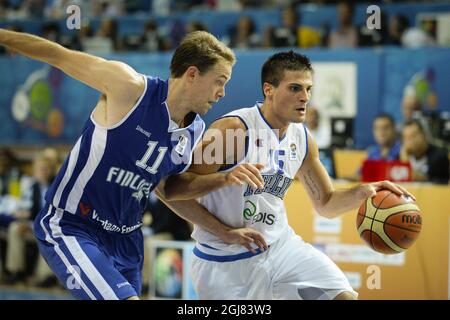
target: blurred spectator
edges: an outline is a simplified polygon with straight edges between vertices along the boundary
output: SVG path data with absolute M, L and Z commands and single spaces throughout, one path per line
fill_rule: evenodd
M 260 40 L 259 36 L 256 32 L 256 27 L 254 22 L 251 17 L 247 16 L 241 16 L 238 21 L 236 26 L 232 27 L 229 31 L 229 38 L 228 45 L 233 48 L 252 48 L 260 46 Z
M 123 0 L 90 0 L 89 3 L 91 4 L 91 8 L 90 12 L 93 12 L 94 17 L 95 16 L 106 17 L 116 17 L 123 14 L 124 13 L 124 9 Z
M 274 33 L 275 29 L 273 26 L 269 25 L 264 28 L 261 42 L 261 46 L 264 48 L 273 48 L 274 46 Z
M 115 19 L 109 18 L 102 19 L 100 27 L 95 36 L 83 38 L 82 42 L 83 50 L 89 53 L 102 54 L 108 54 L 118 49 L 117 32 L 117 23 Z
M 0 20 L 6 20 L 12 18 L 10 17 L 11 15 L 13 10 L 11 5 L 9 2 L 9 0 L 0 0 Z
M 353 48 L 357 46 L 358 37 L 358 33 L 356 27 L 352 25 L 353 11 L 353 6 L 352 2 L 345 1 L 343 2 L 339 2 L 337 6 L 338 24 L 338 28 L 330 33 L 328 46 L 331 48 Z
M 306 118 L 305 122 L 312 135 L 315 139 L 320 150 L 321 149 L 325 149 L 330 147 L 331 143 L 331 133 L 330 128 L 325 122 L 321 120 L 319 112 L 316 108 L 308 107 L 307 109 Z
M 283 9 L 282 12 L 282 26 L 278 27 L 273 30 L 273 47 L 293 47 L 298 45 L 298 35 L 299 17 L 295 6 L 290 6 Z
M 12 284 L 25 280 L 26 272 L 27 243 L 32 243 L 35 247 L 35 239 L 33 234 L 32 225 L 34 219 L 45 203 L 44 196 L 50 184 L 53 180 L 57 169 L 55 159 L 49 158 L 44 154 L 51 155 L 50 150 L 38 155 L 33 162 L 33 182 L 30 188 L 22 197 L 20 208 L 14 214 L 16 220 L 11 223 L 8 228 L 7 235 L 6 268 L 10 273 L 5 283 Z M 56 285 L 56 279 L 52 276 L 52 272 L 41 257 L 36 270 L 37 281 L 48 282 L 50 277 Z
M 414 181 L 427 181 L 435 183 L 446 184 L 449 182 L 450 169 L 447 151 L 439 148 L 429 143 L 423 128 L 420 122 L 416 120 L 412 120 L 405 123 L 402 133 L 402 145 L 400 155 L 400 159 L 403 161 L 409 161 L 412 167 Z
M 359 28 L 358 33 L 358 47 L 373 46 L 378 46 L 386 44 L 388 42 L 389 32 L 387 17 L 384 11 L 381 11 L 380 17 L 380 21 L 381 29 L 371 29 L 367 28 L 367 24 L 363 23 Z
M 395 15 L 390 19 L 389 28 L 389 32 L 387 42 L 386 44 L 400 46 L 401 44 L 401 40 L 404 33 L 407 29 L 409 26 L 409 21 L 407 17 L 403 15 Z
M 29 18 L 40 19 L 44 18 L 45 14 L 46 4 L 46 0 L 24 0 L 21 4 L 20 11 L 24 13 L 25 17 Z
M 410 23 L 408 18 L 404 15 L 396 15 L 391 18 L 389 26 L 389 36 L 386 44 L 395 45 L 400 45 L 404 47 L 412 48 L 416 48 L 426 46 L 432 46 L 436 44 L 432 36 L 422 29 L 418 27 L 410 27 Z
M 53 148 L 49 147 L 45 148 L 41 151 L 42 156 L 52 162 L 51 165 L 51 166 L 55 169 L 54 176 L 56 176 L 56 174 L 59 170 L 62 163 L 62 160 L 57 150 Z
M 322 32 L 311 27 L 305 26 L 300 26 L 298 29 L 298 47 L 303 48 L 307 48 L 316 47 L 322 45 L 323 41 L 323 38 L 326 34 L 326 32 Z
M 417 48 L 421 47 L 434 46 L 435 42 L 432 37 L 423 30 L 417 27 L 413 27 L 408 29 L 404 32 L 402 36 L 401 41 L 403 47 L 412 48 Z
M 171 7 L 171 1 L 167 0 L 153 0 L 152 3 L 152 7 L 151 9 L 154 14 L 161 15 L 169 15 Z
M 265 47 L 282 47 L 297 46 L 301 48 L 308 48 L 321 45 L 322 40 L 322 36 L 319 31 L 311 27 L 305 26 L 301 26 L 301 19 L 300 14 L 295 5 L 291 5 L 282 9 L 282 27 L 270 28 L 264 32 L 272 33 L 271 35 L 267 33 L 266 43 Z M 270 40 L 270 46 L 267 41 Z
M 21 192 L 20 181 L 20 174 L 17 162 L 14 156 L 9 149 L 0 147 L 0 231 L 6 230 L 9 226 L 11 222 L 15 220 L 13 213 L 17 208 Z M 0 249 L 0 261 L 4 264 L 3 250 Z
M 142 43 L 142 48 L 146 51 L 152 52 L 155 51 L 166 51 L 171 49 L 171 44 L 168 38 L 161 35 L 157 25 L 154 21 L 150 21 L 146 23 L 144 33 L 141 39 Z
M 368 159 L 375 160 L 398 160 L 400 155 L 400 142 L 397 138 L 396 127 L 394 119 L 390 115 L 386 114 L 381 114 L 376 117 L 373 122 L 373 135 L 376 142 L 376 145 L 368 148 Z
M 10 150 L 6 148 L 0 148 L 0 196 L 12 195 L 16 197 L 20 195 L 20 182 L 19 184 L 20 175 L 17 162 L 14 156 Z
M 60 43 L 60 31 L 59 26 L 57 22 L 47 22 L 43 24 L 42 29 L 42 37 L 54 42 Z
M 52 19 L 59 19 L 67 17 L 66 9 L 71 5 L 75 5 L 79 7 L 82 14 L 90 12 L 89 2 L 85 0 L 51 0 L 45 9 L 45 17 Z

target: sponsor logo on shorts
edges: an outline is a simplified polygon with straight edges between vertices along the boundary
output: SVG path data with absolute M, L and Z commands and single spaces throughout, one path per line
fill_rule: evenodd
M 106 219 L 104 220 L 100 218 L 96 210 L 93 211 L 92 219 L 100 223 L 103 228 L 107 231 L 120 233 L 123 234 L 127 234 L 141 227 L 143 222 L 139 222 L 138 224 L 131 226 L 124 225 L 120 226 L 118 226 L 112 223 L 108 220 Z

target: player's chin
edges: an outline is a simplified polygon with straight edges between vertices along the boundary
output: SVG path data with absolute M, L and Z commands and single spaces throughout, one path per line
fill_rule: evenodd
M 197 111 L 198 114 L 202 116 L 203 115 L 204 115 L 210 110 L 212 106 L 211 104 L 208 104 L 204 106 Z
M 303 123 L 305 120 L 305 116 L 295 116 L 291 121 L 291 122 L 296 123 Z
M 202 114 L 200 115 L 204 115 L 213 107 L 211 106 L 207 106 L 209 107 L 205 107 L 203 110 Z

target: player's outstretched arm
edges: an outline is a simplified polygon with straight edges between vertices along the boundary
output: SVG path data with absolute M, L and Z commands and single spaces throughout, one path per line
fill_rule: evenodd
M 369 197 L 374 196 L 378 190 L 384 189 L 388 189 L 397 194 L 405 194 L 414 198 L 408 191 L 401 187 L 388 181 L 384 181 L 367 184 L 362 184 L 349 189 L 343 189 L 335 190 L 333 186 L 330 178 L 326 170 L 320 161 L 319 156 L 318 148 L 316 143 L 312 137 L 308 135 L 309 152 L 302 166 L 299 171 L 300 180 L 304 185 L 316 211 L 321 215 L 328 218 L 334 218 L 345 212 L 359 207 L 362 201 Z
M 123 95 L 130 95 L 132 100 L 139 96 L 143 88 L 143 79 L 132 68 L 121 62 L 105 60 L 105 59 L 78 51 L 70 50 L 56 43 L 37 36 L 25 33 L 11 31 L 0 28 L 0 45 L 4 46 L 11 50 L 27 57 L 47 63 L 61 70 L 68 75 L 103 93 L 107 96 L 111 94 L 118 96 Z
M 224 173 L 217 172 L 223 165 L 236 163 L 245 156 L 245 126 L 239 118 L 230 117 L 221 119 L 213 123 L 206 132 L 203 139 L 194 152 L 194 162 L 186 173 L 169 177 L 166 181 L 164 190 L 166 198 L 172 200 L 184 200 L 197 198 L 222 187 L 233 185 L 242 185 L 246 183 L 254 189 L 263 187 L 263 179 L 260 173 L 263 166 L 259 164 L 250 164 L 246 163 L 238 165 L 231 171 Z
M 161 182 L 159 186 L 155 189 L 155 193 L 159 199 L 163 202 L 173 211 L 182 218 L 192 223 L 201 227 L 211 233 L 216 235 L 224 242 L 228 244 L 239 244 L 245 247 L 250 251 L 255 252 L 255 250 L 251 247 L 251 243 L 255 244 L 260 248 L 264 250 L 268 248 L 263 236 L 257 231 L 250 228 L 232 228 L 224 224 L 213 215 L 204 207 L 195 200 L 179 201 L 169 201 L 165 198 L 162 190 L 164 182 Z

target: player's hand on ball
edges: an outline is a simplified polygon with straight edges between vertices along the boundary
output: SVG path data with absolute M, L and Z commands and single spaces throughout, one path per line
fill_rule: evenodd
M 389 190 L 396 194 L 400 196 L 403 195 L 412 198 L 415 202 L 416 198 L 404 188 L 400 186 L 389 181 L 385 180 L 386 181 L 381 181 L 373 183 L 368 184 L 364 184 L 357 187 L 357 194 L 361 201 L 367 198 L 375 196 L 378 191 L 385 189 Z
M 237 229 L 230 229 L 223 235 L 222 239 L 225 243 L 230 244 L 239 244 L 243 246 L 256 255 L 255 249 L 250 245 L 253 243 L 257 245 L 261 250 L 267 250 L 268 246 L 262 234 L 259 232 L 250 228 L 241 228 Z
M 264 187 L 264 181 L 260 172 L 260 171 L 264 166 L 260 164 L 252 164 L 247 163 L 236 166 L 232 171 L 227 173 L 225 177 L 227 182 L 230 184 L 244 185 L 242 184 L 247 183 L 251 188 L 255 189 Z

